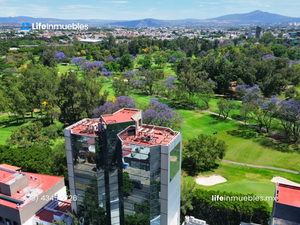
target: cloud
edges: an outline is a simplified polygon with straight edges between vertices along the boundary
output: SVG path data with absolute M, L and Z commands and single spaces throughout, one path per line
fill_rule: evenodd
M 110 1 L 105 3 L 109 3 L 122 4 L 126 4 L 130 2 L 127 1 Z

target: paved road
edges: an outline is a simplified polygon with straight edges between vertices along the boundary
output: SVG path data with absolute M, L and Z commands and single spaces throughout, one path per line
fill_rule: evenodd
M 224 162 L 233 164 L 238 165 L 249 166 L 247 167 L 261 168 L 275 170 L 291 173 L 295 174 L 299 174 L 299 172 L 297 171 L 290 170 L 281 168 L 271 167 L 265 166 L 255 165 L 242 163 L 225 160 L 221 160 Z

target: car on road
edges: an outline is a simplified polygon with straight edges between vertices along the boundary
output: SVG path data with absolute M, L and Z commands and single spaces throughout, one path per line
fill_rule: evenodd
M 143 188 L 143 183 L 142 185 L 141 181 L 134 179 L 130 179 L 130 182 L 133 183 L 134 187 L 134 188 L 141 189 Z

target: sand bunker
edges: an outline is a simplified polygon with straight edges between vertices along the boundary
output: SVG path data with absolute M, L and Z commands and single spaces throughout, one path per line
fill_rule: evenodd
M 177 156 L 170 156 L 170 161 L 172 162 L 176 162 L 177 160 Z
M 278 181 L 278 183 L 290 185 L 300 187 L 300 184 L 289 180 L 285 178 L 281 177 L 273 177 L 271 181 L 272 182 L 277 183 Z
M 205 177 L 201 177 L 201 176 L 196 178 L 195 180 L 197 184 L 205 186 L 211 186 L 221 183 L 227 182 L 227 180 L 223 177 L 219 175 L 211 175 L 213 176 Z

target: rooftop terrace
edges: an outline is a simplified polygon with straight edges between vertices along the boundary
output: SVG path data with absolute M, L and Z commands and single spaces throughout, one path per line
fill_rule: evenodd
M 124 108 L 112 114 L 103 115 L 99 118 L 91 119 L 84 119 L 74 124 L 67 128 L 71 130 L 72 134 L 84 135 L 86 136 L 95 137 L 99 135 L 99 124 L 101 124 L 101 128 L 102 127 L 106 128 L 106 125 L 110 124 L 127 122 L 132 121 L 138 120 L 139 119 L 141 114 L 141 110 L 131 109 L 126 109 Z
M 148 125 L 143 125 L 136 130 L 134 126 L 130 126 L 125 130 L 120 133 L 119 136 L 123 142 L 148 146 L 155 145 L 164 145 L 166 146 L 180 133 L 172 130 L 173 129 L 163 127 Z

